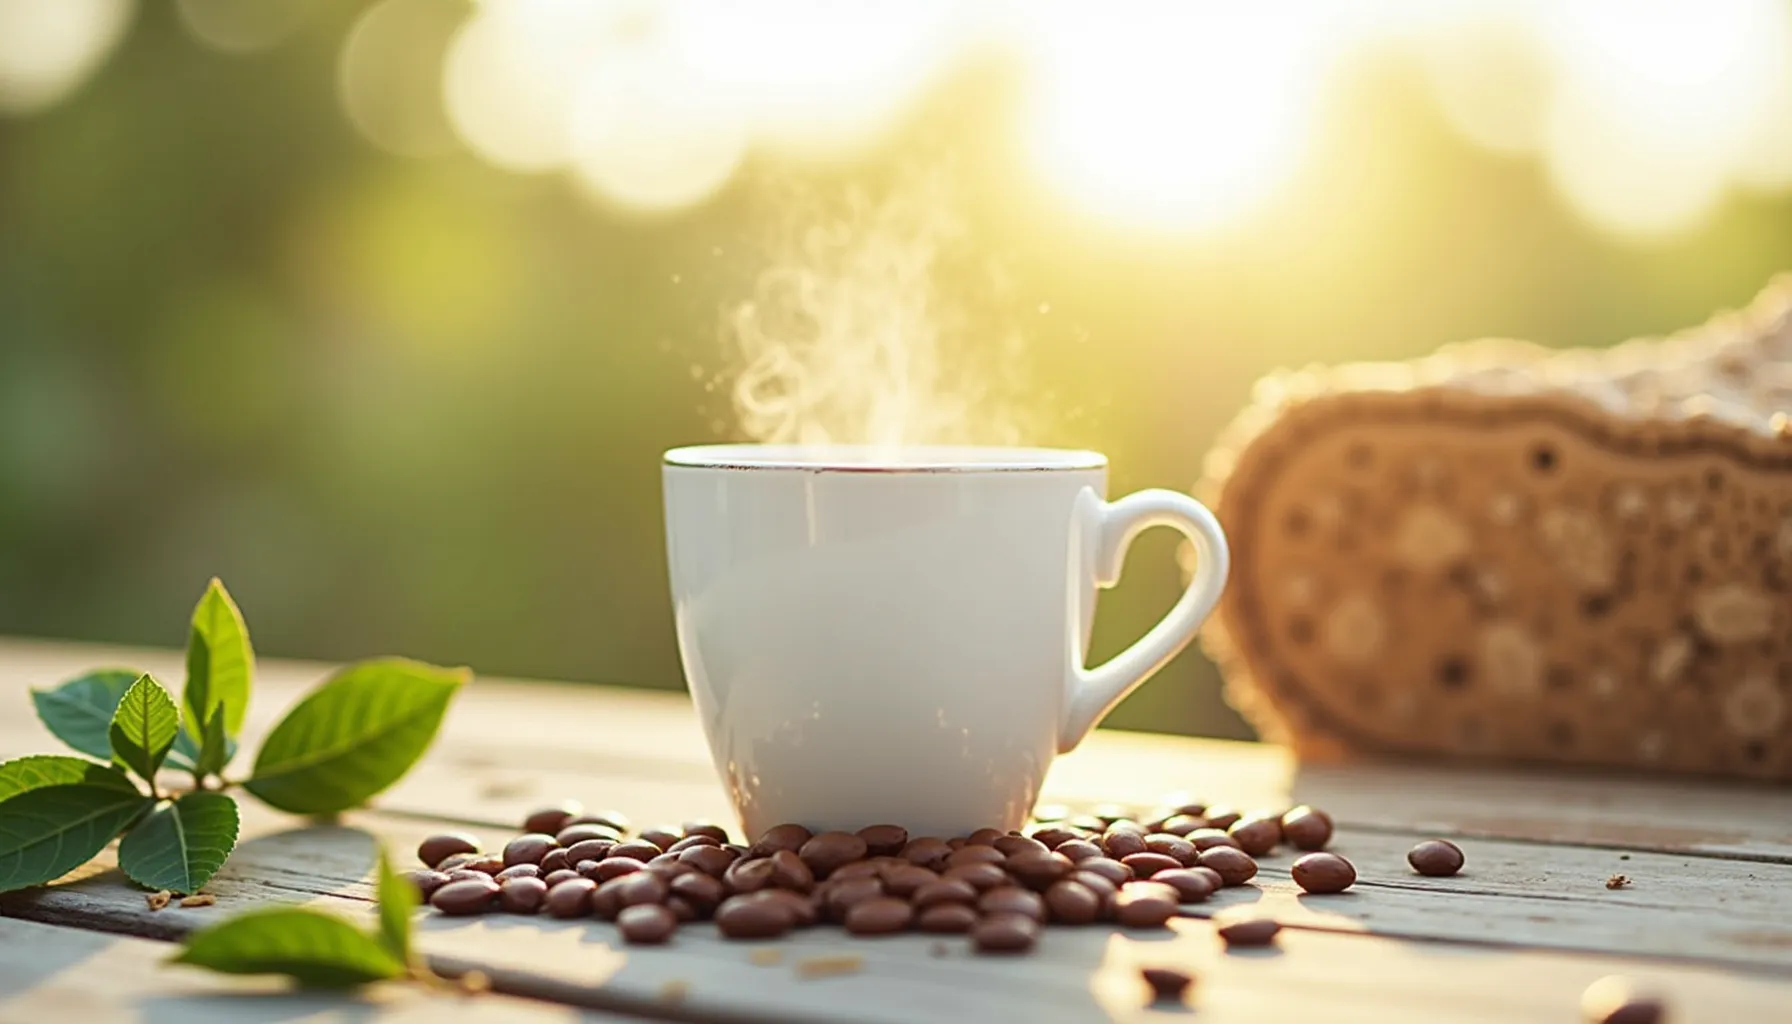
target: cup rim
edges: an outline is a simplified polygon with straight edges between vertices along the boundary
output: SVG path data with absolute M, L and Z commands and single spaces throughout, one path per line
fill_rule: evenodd
M 668 468 L 755 471 L 773 470 L 837 473 L 913 474 L 932 473 L 992 473 L 1084 471 L 1106 469 L 1107 456 L 1090 450 L 1010 446 L 936 445 L 889 446 L 835 444 L 819 445 L 727 443 L 677 447 L 664 452 L 663 465 Z

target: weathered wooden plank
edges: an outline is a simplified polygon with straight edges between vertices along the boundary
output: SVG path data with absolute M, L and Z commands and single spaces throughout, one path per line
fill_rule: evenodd
M 310 1021 L 354 1021 L 360 1024 L 428 1024 L 459 1012 L 502 1024 L 564 1024 L 623 1020 L 613 1015 L 493 994 L 472 998 L 413 985 L 385 984 L 351 994 L 296 992 L 276 979 L 236 978 L 163 964 L 172 951 L 168 945 L 132 937 L 97 933 L 16 920 L 0 919 L 0 1019 L 15 1022 L 79 1021 L 83 1024 L 245 1024 Z
M 1076 753 L 1060 759 L 1047 782 L 1047 800 L 1151 803 L 1173 788 L 1244 806 L 1275 806 L 1304 801 L 1325 807 L 1344 823 L 1366 828 L 1792 861 L 1792 790 L 1697 782 L 1403 765 L 1295 766 L 1281 750 L 1260 745 L 1098 731 Z M 539 799 L 583 790 L 580 779 L 652 776 L 638 785 L 651 796 L 658 781 L 714 783 L 698 723 L 683 696 L 535 683 L 484 681 L 471 686 L 451 714 L 425 771 L 446 770 L 452 778 L 413 780 L 381 798 L 382 806 L 426 814 L 444 811 L 442 805 L 416 802 L 458 779 L 479 802 L 475 818 L 509 821 Z M 0 640 L 0 695 L 55 681 L 97 664 L 122 662 L 150 668 L 176 683 L 183 673 L 179 652 Z M 253 738 L 330 669 L 324 665 L 269 660 L 263 664 L 247 733 Z M 50 749 L 51 739 L 22 711 L 0 717 L 0 753 Z M 727 817 L 717 787 L 706 817 Z

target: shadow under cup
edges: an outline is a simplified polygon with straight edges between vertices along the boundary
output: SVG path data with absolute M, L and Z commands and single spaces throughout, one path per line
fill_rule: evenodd
M 1072 670 L 1088 644 L 1096 587 L 1086 509 L 1105 497 L 1106 461 L 1099 453 L 1021 448 L 913 448 L 893 455 L 866 448 L 727 445 L 673 450 L 665 456 L 664 478 L 670 573 L 679 647 L 689 685 L 717 768 L 750 838 L 784 821 L 818 830 L 898 823 L 917 835 L 960 836 L 981 827 L 1014 828 L 1023 823 L 1059 743 Z

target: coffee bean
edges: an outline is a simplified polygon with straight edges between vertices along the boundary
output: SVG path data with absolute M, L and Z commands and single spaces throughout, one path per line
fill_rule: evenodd
M 1190 974 L 1173 968 L 1163 967 L 1146 967 L 1141 970 L 1141 978 L 1151 987 L 1154 1000 L 1181 1001 L 1193 980 Z
M 484 854 L 467 852 L 452 854 L 445 858 L 436 865 L 434 869 L 445 873 L 462 869 L 474 862 L 483 859 Z
M 555 834 L 555 839 L 560 846 L 570 848 L 581 842 L 594 839 L 603 839 L 615 843 L 622 842 L 622 836 L 617 830 L 607 825 L 591 822 L 579 823 L 575 821 Z
M 868 859 L 843 864 L 829 875 L 830 879 L 840 881 L 857 878 L 881 877 L 882 868 L 880 864 Z
M 804 893 L 811 891 L 815 884 L 814 874 L 808 865 L 795 853 L 788 850 L 779 850 L 767 859 L 771 869 L 767 884 L 773 887 Z
M 1316 852 L 1307 854 L 1294 861 L 1291 867 L 1292 878 L 1302 889 L 1315 894 L 1328 894 L 1342 892 L 1356 882 L 1356 871 L 1349 861 L 1333 853 Z
M 893 855 L 900 853 L 907 844 L 909 837 L 906 829 L 899 826 L 886 824 L 869 826 L 858 831 L 857 836 L 865 842 L 869 853 L 874 856 Z
M 812 836 L 810 829 L 798 824 L 780 824 L 764 832 L 752 845 L 749 851 L 749 857 L 767 857 L 780 850 L 798 851 Z
M 563 881 L 574 878 L 585 877 L 581 872 L 569 869 L 561 869 L 542 876 L 542 880 L 551 888 Z M 595 866 L 599 862 L 586 862 Z
M 939 880 L 941 876 L 934 872 L 905 863 L 901 865 L 881 873 L 886 892 L 893 896 L 907 898 L 911 897 L 924 886 Z
M 1028 951 L 1037 943 L 1040 933 L 1040 924 L 1036 918 L 1022 914 L 998 912 L 989 915 L 972 927 L 970 935 L 973 945 L 979 952 L 992 953 L 1016 953 Z
M 687 923 L 701 919 L 702 915 L 692 903 L 676 895 L 670 895 L 663 906 L 671 912 L 678 923 Z
M 686 850 L 701 846 L 707 846 L 720 848 L 723 844 L 712 836 L 705 834 L 687 835 L 667 847 L 666 852 L 672 854 L 682 853 Z
M 1220 924 L 1217 930 L 1218 935 L 1230 946 L 1239 947 L 1256 947 L 1270 944 L 1281 929 L 1279 923 L 1269 918 L 1251 918 Z
M 1242 818 L 1242 814 L 1234 809 L 1215 806 L 1210 806 L 1204 811 L 1202 816 L 1206 818 L 1210 827 L 1222 830 L 1226 830 Z
M 499 886 L 488 876 L 481 880 L 467 879 L 449 882 L 437 888 L 430 898 L 430 905 L 445 915 L 461 916 L 481 913 L 490 908 L 499 893 Z
M 1180 903 L 1191 903 L 1204 901 L 1220 887 L 1218 876 L 1210 869 L 1204 871 L 1198 868 L 1163 871 L 1153 875 L 1151 880 L 1168 885 L 1175 889 Z
M 1042 897 L 1033 891 L 1013 886 L 1003 886 L 982 893 L 977 902 L 977 909 L 984 914 L 1016 914 L 1029 917 L 1036 921 L 1043 922 L 1046 916 L 1046 906 Z
M 618 834 L 625 834 L 631 826 L 631 820 L 619 811 L 614 810 L 585 811 L 568 820 L 567 826 L 590 824 L 605 826 Z
M 698 873 L 698 869 L 680 859 L 681 854 L 667 853 L 659 856 L 648 862 L 643 870 L 653 873 L 667 881 L 686 873 Z
M 635 841 L 650 843 L 663 851 L 682 837 L 681 833 L 668 826 L 660 826 L 641 830 L 637 835 Z
M 736 894 L 755 892 L 768 886 L 775 869 L 769 858 L 736 861 L 724 871 L 722 878 L 731 893 Z
M 1136 831 L 1123 830 L 1106 832 L 1098 843 L 1107 857 L 1114 860 L 1123 860 L 1126 856 L 1147 852 L 1145 835 Z
M 727 895 L 727 889 L 720 880 L 706 874 L 693 872 L 672 879 L 669 884 L 669 892 L 687 901 L 702 914 L 709 914 Z
M 1003 864 L 1007 858 L 997 847 L 980 845 L 967 845 L 953 852 L 946 859 L 945 863 L 948 868 L 975 863 Z
M 664 852 L 663 848 L 655 844 L 639 840 L 630 840 L 615 845 L 606 853 L 606 858 L 630 858 L 645 863 Z
M 1063 844 L 1074 840 L 1081 841 L 1082 834 L 1058 824 L 1053 824 L 1031 830 L 1028 834 L 1031 838 L 1040 843 L 1048 850 L 1056 850 Z
M 1029 888 L 1042 891 L 1071 872 L 1075 865 L 1067 858 L 1057 853 L 1042 850 L 1037 852 L 1022 852 L 1010 857 L 1003 866 L 1009 875 L 1021 884 Z
M 1148 878 L 1160 871 L 1176 869 L 1183 866 L 1181 862 L 1174 858 L 1164 854 L 1148 852 L 1142 852 L 1129 855 L 1120 862 L 1130 869 L 1137 878 Z
M 617 844 L 613 840 L 603 839 L 592 839 L 583 841 L 561 851 L 549 851 L 541 860 L 545 868 L 556 852 L 560 852 L 565 861 L 574 866 L 586 860 L 603 860 Z M 557 870 L 550 866 L 547 870 Z
M 929 906 L 919 912 L 915 920 L 917 930 L 930 933 L 953 934 L 968 932 L 975 926 L 979 918 L 976 910 L 969 905 L 956 903 L 943 903 Z
M 1118 892 L 1119 884 L 1100 874 L 1080 870 L 1072 873 L 1068 880 L 1076 882 L 1096 893 L 1104 901 Z
M 874 876 L 830 881 L 824 901 L 831 919 L 838 921 L 843 920 L 846 911 L 855 904 L 884 896 L 882 882 Z
M 706 836 L 714 840 L 717 845 L 724 845 L 730 840 L 725 828 L 718 824 L 705 821 L 688 821 L 682 824 L 682 834 L 685 839 L 698 836 Z
M 1148 852 L 1169 856 L 1185 867 L 1198 863 L 1198 850 L 1193 843 L 1181 837 L 1166 833 L 1155 833 L 1146 836 L 1146 848 Z
M 787 905 L 779 901 L 756 899 L 751 896 L 733 896 L 723 902 L 715 911 L 714 920 L 721 934 L 730 939 L 762 939 L 780 937 L 791 928 L 794 922 L 791 912 Z
M 1240 849 L 1253 857 L 1260 857 L 1272 852 L 1282 837 L 1280 819 L 1274 817 L 1256 816 L 1241 819 L 1228 830 L 1228 834 Z
M 1416 845 L 1408 852 L 1407 859 L 1412 868 L 1422 875 L 1436 877 L 1452 876 L 1459 872 L 1465 862 L 1464 854 L 1458 846 L 1446 840 L 1427 840 Z
M 600 883 L 643 870 L 646 866 L 644 862 L 630 857 L 610 857 L 595 863 L 595 867 L 587 873 L 582 867 L 580 873 Z
M 457 854 L 477 854 L 480 850 L 479 840 L 471 834 L 457 832 L 433 835 L 423 840 L 418 849 L 418 858 L 426 867 L 440 869 L 444 861 Z
M 427 902 L 435 891 L 450 881 L 447 873 L 429 869 L 416 869 L 406 872 L 406 877 L 416 889 L 419 900 Z
M 668 882 L 652 873 L 643 871 L 621 877 L 605 884 L 614 887 L 617 894 L 619 906 L 625 907 L 642 904 L 663 902 L 669 894 Z
M 916 839 L 911 839 L 900 855 L 910 863 L 938 871 L 944 867 L 946 861 L 954 851 L 946 841 L 933 837 L 924 837 Z
M 1640 991 L 1631 980 L 1621 976 L 1607 976 L 1596 981 L 1584 991 L 1581 1000 L 1582 1017 L 1586 1024 L 1660 1024 L 1668 1019 L 1666 1003 L 1659 997 Z
M 1130 819 L 1131 811 L 1125 806 L 1115 803 L 1104 803 L 1097 805 L 1091 809 L 1090 813 L 1110 826 L 1116 822 Z
M 1183 839 L 1193 845 L 1198 852 L 1221 846 L 1242 849 L 1238 841 L 1227 832 L 1214 828 L 1196 829 L 1188 834 Z
M 505 912 L 516 914 L 534 914 L 539 911 L 549 890 L 547 884 L 539 877 L 520 876 L 505 881 L 501 884 L 498 897 L 499 908 Z
M 848 932 L 859 935 L 890 934 L 905 930 L 913 918 L 914 910 L 908 902 L 892 897 L 878 897 L 854 904 L 847 909 L 844 918 L 844 924 Z
M 548 890 L 545 899 L 545 909 L 549 915 L 556 918 L 567 919 L 590 915 L 593 894 L 598 888 L 597 884 L 586 878 L 577 878 L 561 882 Z M 618 884 L 613 881 L 605 885 Z
M 990 846 L 1007 833 L 991 828 L 982 828 L 975 831 L 965 838 L 965 845 Z
M 1199 866 L 1211 869 L 1218 874 L 1225 886 L 1241 885 L 1256 875 L 1258 867 L 1255 861 L 1241 850 L 1230 846 L 1216 846 L 1201 853 Z
M 1284 838 L 1298 849 L 1306 851 L 1322 850 L 1330 840 L 1333 830 L 1333 822 L 1325 812 L 1303 805 L 1287 811 L 1282 817 L 1281 824 Z
M 477 871 L 494 876 L 508 866 L 500 855 L 482 855 L 463 864 L 463 869 Z
M 678 854 L 679 859 L 706 874 L 719 877 L 733 864 L 737 862 L 738 854 L 731 849 L 714 847 L 695 847 Z
M 820 915 L 819 909 L 814 900 L 814 894 L 806 895 L 779 889 L 765 889 L 746 898 L 763 900 L 783 907 L 791 918 L 793 927 L 801 928 L 808 927 L 816 923 Z
M 1087 859 L 1076 864 L 1077 871 L 1093 873 L 1104 877 L 1117 886 L 1131 880 L 1135 877 L 1133 870 L 1121 861 L 1105 857 Z
M 523 833 L 540 833 L 554 835 L 567 826 L 570 820 L 582 812 L 582 805 L 575 801 L 566 801 L 554 806 L 541 808 L 531 812 L 524 820 L 522 827 Z
M 531 864 L 538 865 L 546 853 L 559 846 L 552 835 L 535 833 L 518 836 L 505 845 L 502 857 L 506 867 L 520 864 Z
M 1113 901 L 1115 919 L 1123 926 L 1130 928 L 1160 928 L 1177 913 L 1178 891 L 1166 884 L 1146 881 L 1135 881 L 1123 885 Z
M 963 880 L 980 891 L 1007 884 L 1009 878 L 1000 865 L 988 863 L 973 863 L 948 868 L 941 874 L 942 878 Z
M 1045 890 L 1044 898 L 1052 920 L 1066 925 L 1084 925 L 1095 921 L 1101 914 L 1104 897 L 1088 887 L 1074 880 L 1065 879 L 1055 882 Z
M 527 877 L 541 877 L 542 871 L 538 864 L 520 863 L 507 868 L 500 872 L 494 877 L 500 884 L 512 878 Z
M 677 928 L 677 921 L 673 911 L 664 906 L 648 904 L 627 906 L 620 911 L 615 919 L 625 943 L 639 945 L 654 945 L 663 943 L 669 939 Z
M 621 910 L 619 891 L 613 883 L 607 882 L 598 885 L 597 889 L 590 894 L 590 915 L 599 920 L 613 921 Z
M 1053 851 L 1075 862 L 1104 855 L 1101 847 L 1091 840 L 1076 838 L 1065 841 L 1057 845 Z
M 978 899 L 979 891 L 968 882 L 960 878 L 943 878 L 923 885 L 912 894 L 912 901 L 916 907 L 925 908 L 939 903 L 952 902 L 970 904 Z
M 1196 830 L 1213 827 L 1205 817 L 1185 814 L 1172 814 L 1159 824 L 1157 831 L 1173 835 L 1184 836 Z
M 997 838 L 991 845 L 993 849 L 1008 857 L 1023 853 L 1048 852 L 1045 844 L 1035 839 L 1022 835 L 1009 834 Z
M 463 867 L 447 872 L 446 877 L 449 882 L 462 881 L 491 881 L 495 882 L 495 876 L 485 872 Z
M 855 834 L 839 831 L 829 831 L 815 836 L 803 845 L 798 854 L 811 869 L 817 878 L 827 878 L 836 868 L 867 857 L 868 849 L 866 842 Z
M 1086 814 L 1074 816 L 1065 820 L 1064 824 L 1068 827 L 1079 830 L 1092 838 L 1097 838 L 1107 829 L 1107 823 L 1101 819 Z
M 589 858 L 574 858 L 569 851 L 563 848 L 556 848 L 548 852 L 542 859 L 539 866 L 544 875 L 551 872 L 568 868 L 576 868 L 582 859 L 602 859 L 602 854 Z M 609 844 L 605 843 L 604 848 L 606 852 Z

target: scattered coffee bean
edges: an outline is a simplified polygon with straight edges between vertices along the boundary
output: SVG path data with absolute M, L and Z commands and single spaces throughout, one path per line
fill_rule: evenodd
M 1147 848 L 1144 834 L 1130 830 L 1108 831 L 1103 835 L 1099 845 L 1107 857 L 1114 860 L 1122 860 L 1129 856 L 1146 852 Z
M 1325 812 L 1303 805 L 1287 811 L 1282 817 L 1281 824 L 1284 838 L 1298 849 L 1306 851 L 1322 850 L 1330 840 L 1333 830 L 1333 822 Z
M 680 854 L 668 853 L 659 856 L 648 862 L 643 870 L 651 872 L 668 881 L 685 873 L 697 873 L 698 869 L 680 860 Z
M 946 841 L 930 836 L 917 839 L 912 839 L 900 855 L 912 864 L 938 871 L 945 867 L 945 863 L 954 851 Z
M 1162 821 L 1158 826 L 1157 831 L 1180 836 L 1185 836 L 1189 833 L 1200 829 L 1212 827 L 1206 818 L 1198 816 L 1185 814 L 1173 814 Z
M 965 838 L 965 845 L 972 845 L 991 846 L 1006 833 L 992 828 L 983 828 L 975 831 Z
M 975 926 L 979 919 L 977 911 L 969 905 L 954 903 L 943 903 L 927 907 L 919 912 L 915 920 L 915 926 L 919 931 L 940 934 L 956 934 L 968 932 Z
M 1105 803 L 1097 805 L 1091 809 L 1090 814 L 1109 825 L 1119 821 L 1128 820 L 1130 816 L 1130 810 L 1123 805 L 1116 803 Z
M 669 884 L 669 892 L 688 902 L 702 915 L 708 915 L 728 894 L 726 888 L 720 880 L 706 874 L 694 872 L 672 879 Z
M 1581 1012 L 1585 1024 L 1660 1024 L 1667 1019 L 1667 1005 L 1662 999 L 1637 989 L 1631 980 L 1621 976 L 1609 976 L 1597 980 L 1582 993 Z
M 1031 830 L 1027 833 L 1029 837 L 1040 843 L 1048 850 L 1055 850 L 1066 842 L 1081 839 L 1081 834 L 1060 824 L 1051 824 Z
M 669 854 L 677 854 L 689 849 L 701 846 L 706 846 L 720 848 L 723 844 L 712 836 L 705 834 L 695 834 L 686 836 L 671 844 L 665 851 Z
M 1184 971 L 1166 967 L 1148 967 L 1141 970 L 1141 977 L 1151 988 L 1154 1000 L 1181 1001 L 1192 981 L 1192 976 Z
M 487 876 L 480 880 L 468 879 L 448 882 L 435 890 L 430 899 L 430 905 L 445 915 L 460 916 L 482 913 L 491 907 L 499 892 L 499 886 Z
M 522 825 L 522 832 L 529 833 L 556 834 L 584 809 L 577 801 L 566 801 L 558 805 L 535 810 L 526 817 Z
M 449 882 L 469 880 L 473 881 L 490 880 L 495 881 L 495 877 L 485 872 L 463 867 L 447 872 L 446 876 Z
M 856 903 L 848 908 L 844 916 L 844 924 L 848 932 L 860 935 L 887 934 L 903 931 L 908 927 L 913 917 L 914 909 L 909 903 L 895 897 L 879 897 Z
M 551 850 L 542 857 L 544 867 L 556 852 L 561 852 L 565 860 L 575 867 L 583 861 L 604 859 L 617 844 L 613 840 L 603 839 L 584 840 L 560 851 Z
M 868 850 L 865 840 L 852 833 L 836 831 L 817 834 L 802 846 L 798 854 L 817 878 L 826 878 L 840 866 L 866 858 Z
M 1216 931 L 1228 946 L 1241 947 L 1253 947 L 1269 945 L 1281 929 L 1279 923 L 1269 918 L 1249 918 L 1220 924 Z
M 605 884 L 614 886 L 620 907 L 625 907 L 642 904 L 663 902 L 669 893 L 668 883 L 653 873 L 643 871 L 623 876 Z
M 563 848 L 556 848 L 548 852 L 542 859 L 539 866 L 543 874 L 568 868 L 576 868 L 582 858 L 573 858 L 569 851 Z M 602 855 L 588 859 L 602 859 Z
M 999 912 L 991 914 L 973 926 L 970 934 L 973 945 L 979 952 L 994 953 L 1018 953 L 1028 951 L 1037 943 L 1040 933 L 1040 925 L 1036 918 L 1021 914 Z
M 796 852 L 812 837 L 811 831 L 802 825 L 794 824 L 780 824 L 764 832 L 751 846 L 748 855 L 754 857 L 767 857 L 781 850 Z
M 699 920 L 702 916 L 694 905 L 688 901 L 676 895 L 670 895 L 663 906 L 671 912 L 677 922 L 681 924 Z
M 941 875 L 929 870 L 904 863 L 880 873 L 886 890 L 890 895 L 906 898 L 914 896 L 922 887 L 940 880 Z
M 406 877 L 414 886 L 421 901 L 427 902 L 435 891 L 450 881 L 448 874 L 443 872 L 429 869 L 416 869 L 406 873 Z
M 630 857 L 610 857 L 601 861 L 585 863 L 594 863 L 594 867 L 587 873 L 581 866 L 580 873 L 600 883 L 643 870 L 646 866 L 644 862 Z
M 794 927 L 807 927 L 816 923 L 820 916 L 813 894 L 805 895 L 782 890 L 768 889 L 752 895 L 748 898 L 764 900 L 782 906 L 790 916 Z
M 866 843 L 868 853 L 873 856 L 898 855 L 907 844 L 909 838 L 907 830 L 897 825 L 874 825 L 859 830 L 857 836 Z
M 714 920 L 722 935 L 732 939 L 759 939 L 774 938 L 785 934 L 794 923 L 791 911 L 786 904 L 775 900 L 756 899 L 751 896 L 733 896 L 723 902 L 715 911 Z
M 875 877 L 858 877 L 842 880 L 834 880 L 829 883 L 825 893 L 824 902 L 832 920 L 841 921 L 850 907 L 864 901 L 885 896 L 881 880 Z
M 1230 846 L 1217 846 L 1202 852 L 1200 856 L 1200 866 L 1216 871 L 1225 886 L 1241 885 L 1255 876 L 1258 869 L 1257 863 L 1240 849 Z
M 844 863 L 828 876 L 830 880 L 841 881 L 858 878 L 881 878 L 882 868 L 880 864 L 869 859 Z
M 1065 878 L 1054 883 L 1044 891 L 1044 899 L 1052 920 L 1066 925 L 1082 925 L 1091 923 L 1100 917 L 1105 897 L 1079 882 Z
M 556 918 L 567 919 L 589 915 L 591 911 L 593 894 L 598 888 L 597 884 L 586 878 L 576 878 L 558 883 L 547 891 L 545 899 L 545 908 L 548 914 Z M 605 885 L 616 885 L 614 881 Z
M 733 850 L 727 848 L 709 847 L 696 847 L 678 854 L 679 859 L 706 874 L 719 877 L 732 865 L 738 862 L 738 854 Z
M 912 901 L 916 907 L 923 908 L 942 903 L 974 903 L 979 897 L 979 891 L 970 883 L 960 878 L 943 878 L 923 885 L 913 893 Z
M 1183 838 L 1201 852 L 1220 846 L 1226 846 L 1243 850 L 1241 844 L 1228 832 L 1209 827 L 1192 831 Z
M 1107 823 L 1101 819 L 1086 814 L 1074 816 L 1065 820 L 1064 824 L 1068 827 L 1079 830 L 1092 838 L 1096 838 L 1107 829 Z
M 480 845 L 477 838 L 469 834 L 456 832 L 433 835 L 423 840 L 418 849 L 418 858 L 428 868 L 441 869 L 443 862 L 452 856 L 462 854 L 475 855 L 480 852 Z
M 645 863 L 664 852 L 662 848 L 655 844 L 639 840 L 628 840 L 612 846 L 606 854 L 606 858 L 629 858 Z
M 478 871 L 490 875 L 495 875 L 508 866 L 500 855 L 482 855 L 463 864 L 463 869 Z
M 1207 878 L 1211 885 L 1213 891 L 1217 892 L 1220 888 L 1224 887 L 1226 883 L 1223 877 L 1211 867 L 1199 866 L 1185 870 Z
M 542 876 L 542 880 L 551 888 L 566 880 L 582 877 L 589 877 L 581 874 L 581 872 L 569 869 L 562 869 Z M 586 862 L 595 866 L 596 862 Z
M 1241 819 L 1228 829 L 1228 834 L 1244 852 L 1254 857 L 1260 857 L 1270 853 L 1282 839 L 1282 830 L 1280 818 L 1267 816 L 1254 816 Z
M 1107 900 L 1118 892 L 1119 884 L 1102 875 L 1093 872 L 1077 871 L 1072 873 L 1068 880 L 1076 882 L 1088 888 L 1103 900 L 1105 905 Z
M 604 839 L 614 843 L 621 842 L 622 836 L 617 830 L 606 825 L 592 822 L 579 823 L 575 821 L 555 834 L 556 842 L 563 847 L 570 848 L 581 842 L 594 839 Z
M 597 919 L 605 921 L 614 921 L 622 908 L 617 887 L 612 881 L 600 884 L 590 896 L 590 914 Z
M 1141 852 L 1126 856 L 1121 863 L 1131 870 L 1136 878 L 1148 878 L 1160 871 L 1176 869 L 1185 866 L 1173 857 L 1161 853 Z
M 546 853 L 558 846 L 557 842 L 552 835 L 542 834 L 526 834 L 517 837 L 506 844 L 502 856 L 505 867 L 521 864 L 538 865 Z
M 1009 857 L 1004 866 L 1008 874 L 1022 885 L 1032 889 L 1042 891 L 1074 870 L 1074 864 L 1067 858 L 1055 852 L 1041 850 L 1036 852 L 1024 851 Z
M 1198 863 L 1198 849 L 1194 844 L 1185 838 L 1166 833 L 1155 833 L 1146 836 L 1146 851 L 1171 857 L 1184 867 L 1192 866 Z
M 943 878 L 964 880 L 980 892 L 1008 883 L 1007 873 L 998 865 L 987 863 L 973 863 L 948 868 L 941 874 Z
M 682 824 L 682 837 L 689 838 L 700 836 L 706 836 L 714 840 L 717 845 L 726 844 L 729 840 L 728 832 L 721 825 L 705 821 L 688 821 Z
M 512 878 L 527 877 L 541 877 L 542 871 L 538 864 L 528 863 L 519 863 L 503 870 L 494 877 L 500 884 Z
M 1067 858 L 1073 862 L 1077 862 L 1094 857 L 1104 856 L 1101 847 L 1093 841 L 1080 838 L 1073 838 L 1054 846 L 1053 851 Z
M 1357 875 L 1353 865 L 1343 857 L 1330 853 L 1316 852 L 1307 854 L 1294 861 L 1291 867 L 1292 878 L 1302 889 L 1315 894 L 1328 894 L 1341 892 L 1355 883 Z
M 991 844 L 992 848 L 1010 858 L 1018 854 L 1027 853 L 1039 853 L 1048 852 L 1046 845 L 1037 840 L 1023 835 L 1013 834 L 1007 834 L 997 839 Z
M 636 841 L 648 843 L 657 847 L 662 851 L 682 837 L 681 832 L 674 830 L 668 826 L 661 826 L 641 830 L 636 837 Z
M 451 854 L 435 865 L 435 869 L 444 873 L 465 868 L 468 865 L 483 858 L 483 854 L 472 852 Z
M 1121 861 L 1105 857 L 1100 858 L 1091 858 L 1077 863 L 1076 868 L 1079 872 L 1087 872 L 1097 874 L 1107 879 L 1117 886 L 1131 880 L 1135 877 L 1133 870 Z
M 1045 921 L 1047 910 L 1046 905 L 1039 893 L 1015 886 L 1003 886 L 982 893 L 978 899 L 977 909 L 986 915 L 1013 914 L 1029 917 L 1038 922 Z
M 1191 903 L 1204 901 L 1212 895 L 1219 887 L 1217 876 L 1211 869 L 1204 871 L 1197 868 L 1162 871 L 1152 876 L 1151 880 L 1168 885 L 1176 890 L 1180 903 Z
M 1177 913 L 1178 891 L 1166 884 L 1146 881 L 1136 881 L 1124 884 L 1113 901 L 1114 916 L 1122 926 L 1130 928 L 1160 928 Z
M 544 902 L 549 889 L 546 883 L 538 877 L 518 876 L 505 881 L 500 886 L 498 897 L 499 908 L 505 912 L 516 914 L 536 914 Z
M 602 825 L 619 834 L 626 833 L 631 827 L 631 820 L 619 811 L 614 810 L 585 811 L 568 820 L 567 826 L 589 824 Z
M 769 885 L 772 874 L 775 869 L 769 858 L 736 861 L 725 869 L 722 878 L 731 893 L 740 894 L 755 892 Z
M 1230 808 L 1215 806 L 1208 806 L 1201 815 L 1207 819 L 1209 827 L 1225 831 L 1242 818 L 1242 814 Z
M 1446 840 L 1427 840 L 1416 845 L 1408 852 L 1407 859 L 1412 868 L 1422 875 L 1434 877 L 1445 877 L 1457 874 L 1465 862 L 1464 854 L 1458 846 Z
M 1007 860 L 1007 856 L 994 846 L 976 845 L 967 845 L 953 852 L 946 858 L 945 863 L 948 868 L 977 863 L 1002 864 Z
M 676 930 L 678 923 L 673 911 L 664 906 L 653 904 L 641 904 L 624 907 L 617 915 L 616 922 L 624 940 L 630 944 L 643 945 L 661 944 L 668 940 Z

